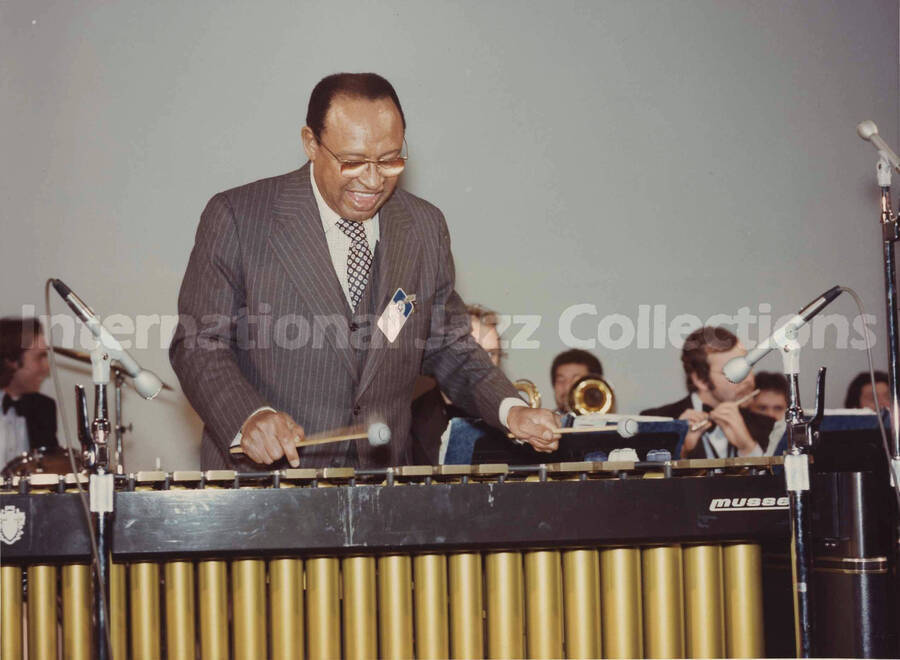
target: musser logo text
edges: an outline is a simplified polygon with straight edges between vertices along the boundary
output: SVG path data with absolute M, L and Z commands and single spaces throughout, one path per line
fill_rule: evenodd
M 787 495 L 780 497 L 767 497 L 763 498 L 753 497 L 727 498 L 715 498 L 711 500 L 709 507 L 709 511 L 735 511 L 758 510 L 770 510 L 787 509 L 789 505 L 789 499 Z

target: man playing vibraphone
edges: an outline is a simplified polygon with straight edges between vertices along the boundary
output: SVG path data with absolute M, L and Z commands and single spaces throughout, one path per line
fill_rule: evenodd
M 186 395 L 205 423 L 200 458 L 204 469 L 232 467 L 227 448 L 236 438 L 250 460 L 269 465 L 285 457 L 293 467 L 402 465 L 411 462 L 410 406 L 413 384 L 418 374 L 432 375 L 456 404 L 495 427 L 505 427 L 539 451 L 553 450 L 558 443 L 553 412 L 526 408 L 512 385 L 471 337 L 465 306 L 454 290 L 454 271 L 446 222 L 438 208 L 398 188 L 398 179 L 406 164 L 405 118 L 393 86 L 376 74 L 337 74 L 321 80 L 311 94 L 302 140 L 309 163 L 294 172 L 253 183 L 215 195 L 204 210 L 179 297 L 180 322 L 170 348 L 170 358 Z M 388 447 L 372 447 L 365 440 L 305 447 L 299 455 L 294 443 L 308 433 L 386 422 L 393 435 Z

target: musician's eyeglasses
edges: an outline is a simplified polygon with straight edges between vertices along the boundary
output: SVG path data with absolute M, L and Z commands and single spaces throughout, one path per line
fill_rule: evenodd
M 495 364 L 498 364 L 509 355 L 506 351 L 499 349 L 492 349 L 486 351 L 488 355 Z
M 342 176 L 349 178 L 355 178 L 365 173 L 370 163 L 374 165 L 379 173 L 384 177 L 396 177 L 404 170 L 408 154 L 408 147 L 404 136 L 401 154 L 395 157 L 379 160 L 346 160 L 339 157 L 325 145 L 321 140 L 317 140 L 318 144 L 324 148 L 340 165 L 340 172 Z

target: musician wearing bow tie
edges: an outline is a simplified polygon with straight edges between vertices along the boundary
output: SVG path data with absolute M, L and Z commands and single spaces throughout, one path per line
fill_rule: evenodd
M 0 387 L 2 391 L 2 415 L 0 419 L 0 464 L 5 465 L 24 452 L 40 448 L 58 447 L 56 432 L 57 425 L 56 406 L 54 400 L 39 393 L 40 386 L 49 374 L 48 349 L 40 322 L 34 318 L 1 318 L 0 323 Z
M 693 430 L 686 435 L 681 458 L 717 458 L 755 456 L 762 455 L 768 447 L 774 423 L 774 419 L 752 412 L 741 405 L 754 391 L 754 377 L 752 373 L 737 385 L 728 381 L 722 371 L 724 363 L 747 352 L 733 333 L 722 327 L 703 327 L 691 333 L 685 340 L 681 358 L 689 395 L 678 402 L 643 411 L 642 415 L 665 416 L 687 421 Z

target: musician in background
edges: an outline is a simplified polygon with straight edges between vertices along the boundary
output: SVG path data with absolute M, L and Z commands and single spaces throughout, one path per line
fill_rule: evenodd
M 437 465 L 439 462 L 442 437 L 447 433 L 451 419 L 469 417 L 466 413 L 459 408 L 442 392 L 433 378 L 421 376 L 417 382 L 412 407 L 412 421 L 411 434 L 413 441 L 413 459 L 416 464 Z M 465 306 L 471 325 L 471 334 L 480 347 L 484 349 L 493 364 L 499 368 L 505 353 L 501 348 L 495 312 L 476 304 Z
M 755 375 L 755 388 L 760 390 L 759 394 L 749 402 L 748 408 L 758 414 L 768 416 L 776 420 L 784 420 L 786 411 L 788 406 L 789 392 L 787 380 L 783 374 L 775 372 L 760 372 Z
M 873 394 L 869 371 L 865 371 L 858 374 L 848 387 L 844 407 L 849 409 L 866 408 L 874 410 L 890 409 L 891 403 L 889 380 L 887 373 L 880 371 L 875 371 L 876 392 Z
M 558 354 L 554 359 L 551 366 L 551 381 L 553 385 L 555 400 L 558 414 L 569 412 L 568 397 L 570 390 L 577 380 L 589 374 L 597 376 L 603 376 L 603 368 L 599 359 L 591 353 L 580 349 L 571 349 Z
M 709 419 L 713 426 L 687 433 L 682 450 L 681 458 L 718 458 L 762 455 L 767 447 L 774 423 L 772 419 L 739 407 L 737 401 L 752 392 L 755 386 L 752 372 L 738 384 L 730 383 L 723 374 L 723 367 L 732 358 L 745 355 L 746 351 L 734 334 L 722 327 L 703 327 L 689 334 L 685 341 L 681 357 L 689 396 L 674 403 L 643 411 L 642 415 L 665 416 L 687 421 L 692 427 Z
M 0 419 L 0 460 L 4 466 L 23 453 L 40 448 L 58 448 L 56 405 L 53 399 L 39 393 L 40 387 L 49 374 L 48 349 L 40 322 L 35 318 L 16 318 L 9 317 L 0 319 L 0 388 L 2 392 L 2 415 Z

